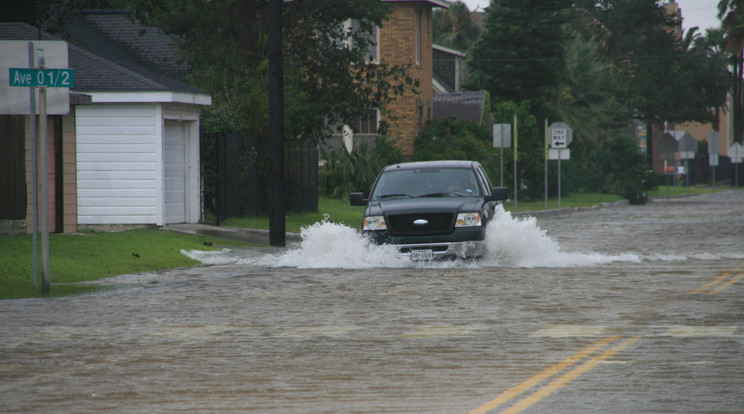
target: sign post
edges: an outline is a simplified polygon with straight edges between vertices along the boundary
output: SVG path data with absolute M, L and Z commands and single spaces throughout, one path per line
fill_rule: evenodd
M 545 152 L 544 163 L 544 172 L 545 194 L 545 210 L 547 213 L 548 207 L 548 171 L 549 149 L 548 121 L 545 117 L 544 124 L 544 148 Z
M 511 124 L 493 124 L 493 148 L 500 148 L 500 186 L 504 187 L 503 180 L 504 173 L 503 168 L 503 154 L 504 148 L 511 148 Z
M 719 133 L 715 131 L 710 131 L 708 135 L 708 142 L 709 164 L 712 168 L 712 187 L 715 188 L 716 178 L 716 167 L 719 163 Z
M 47 107 L 47 88 L 63 87 L 68 88 L 74 87 L 74 70 L 66 68 L 62 69 L 46 68 L 45 51 L 42 47 L 36 50 L 36 68 L 34 68 L 34 47 L 33 42 L 28 42 L 29 62 L 29 68 L 9 68 L 9 87 L 29 87 L 30 110 L 32 165 L 32 196 L 33 246 L 34 287 L 37 287 L 38 258 L 37 235 L 37 216 L 39 216 L 42 243 L 42 278 L 41 289 L 42 293 L 48 293 L 50 285 L 49 247 L 49 234 L 48 177 Z M 39 124 L 38 132 L 36 128 L 35 87 L 39 87 Z M 39 174 L 42 180 L 38 179 L 36 172 L 37 161 L 36 157 L 37 147 L 39 154 Z M 41 199 L 37 201 L 37 184 Z M 42 209 L 39 212 L 39 203 Z
M 567 147 L 572 141 L 572 130 L 565 122 L 556 122 L 550 125 L 549 130 L 551 149 L 548 154 L 549 159 L 553 159 L 558 160 L 558 208 L 561 208 L 561 159 L 570 160 L 570 151 Z
M 738 166 L 744 159 L 744 147 L 741 143 L 735 142 L 728 150 L 729 157 L 731 158 L 731 163 L 735 163 L 735 185 L 738 189 Z
M 518 173 L 517 175 L 518 169 L 517 167 L 518 163 L 518 118 L 515 112 L 514 119 L 514 175 L 514 206 L 515 208 L 514 213 L 517 214 L 518 212 Z

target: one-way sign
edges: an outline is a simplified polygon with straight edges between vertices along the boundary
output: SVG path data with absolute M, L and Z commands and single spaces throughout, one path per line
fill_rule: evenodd
M 551 124 L 549 128 L 550 144 L 551 148 L 560 149 L 567 148 L 572 141 L 572 130 L 566 123 L 560 122 L 556 122 Z

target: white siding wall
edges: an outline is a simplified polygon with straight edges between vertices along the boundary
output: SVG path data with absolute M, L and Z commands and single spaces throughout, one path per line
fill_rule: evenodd
M 76 106 L 77 148 L 78 224 L 163 224 L 162 171 L 162 117 L 160 104 L 97 104 L 85 106 Z

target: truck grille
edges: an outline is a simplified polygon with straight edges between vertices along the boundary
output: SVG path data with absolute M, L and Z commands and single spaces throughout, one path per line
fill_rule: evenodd
M 391 235 L 395 236 L 418 235 L 448 234 L 452 233 L 454 224 L 454 215 L 451 213 L 418 213 L 414 214 L 389 215 L 387 219 L 388 227 Z M 425 220 L 429 223 L 422 225 L 417 225 L 413 222 L 418 220 Z

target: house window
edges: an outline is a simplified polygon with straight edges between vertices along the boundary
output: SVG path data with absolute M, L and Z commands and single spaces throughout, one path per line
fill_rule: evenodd
M 422 7 L 416 7 L 415 18 L 415 64 L 420 66 L 421 62 L 421 29 L 422 11 Z
M 367 49 L 365 53 L 365 58 L 368 62 L 379 63 L 379 28 L 375 26 L 371 27 L 371 31 L 362 29 L 361 26 L 357 20 L 353 20 L 351 23 L 351 31 L 353 34 L 351 46 L 353 46 L 354 39 L 364 39 L 367 43 Z
M 359 134 L 377 134 L 378 130 L 378 110 L 374 110 L 369 112 L 366 116 L 361 116 L 356 118 L 355 121 L 354 130 Z

